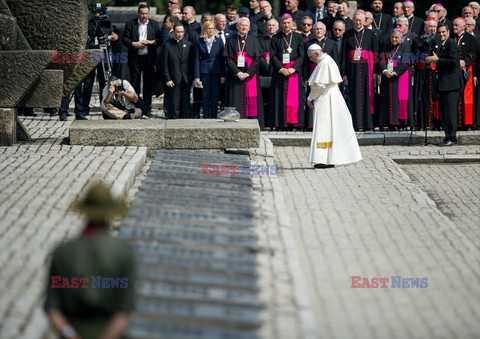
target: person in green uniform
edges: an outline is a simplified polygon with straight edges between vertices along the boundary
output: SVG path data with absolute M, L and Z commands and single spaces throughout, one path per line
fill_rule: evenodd
M 85 198 L 75 203 L 72 207 L 86 215 L 88 220 L 86 227 L 78 238 L 61 245 L 53 252 L 50 270 L 45 307 L 53 327 L 64 338 L 121 338 L 129 323 L 129 314 L 133 311 L 134 303 L 134 264 L 133 253 L 128 244 L 109 235 L 108 230 L 109 221 L 113 216 L 121 214 L 126 210 L 125 202 L 121 199 L 114 199 L 111 195 L 108 187 L 102 182 L 97 182 L 91 186 Z

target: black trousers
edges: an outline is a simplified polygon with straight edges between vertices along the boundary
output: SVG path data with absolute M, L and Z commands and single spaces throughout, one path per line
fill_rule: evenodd
M 72 98 L 73 95 L 75 99 L 75 106 L 74 111 L 75 115 L 83 115 L 84 113 L 83 98 L 82 88 L 82 84 L 80 84 L 75 88 L 74 92 L 67 96 L 62 98 L 61 104 L 59 112 L 59 115 L 64 114 L 68 114 L 68 110 L 70 102 Z
M 164 86 L 165 93 L 164 98 L 164 103 L 167 113 L 168 119 L 183 119 L 192 118 L 192 111 L 190 101 L 190 96 L 191 84 L 187 84 L 183 82 L 180 84 L 176 84 L 173 88 Z
M 140 96 L 140 85 L 142 74 L 143 72 L 143 93 L 142 97 L 149 111 L 151 110 L 152 99 L 153 91 L 153 85 L 154 67 L 150 66 L 149 59 L 148 55 L 138 55 L 137 64 L 130 68 L 130 73 L 132 81 L 132 85 L 136 93 Z
M 445 141 L 449 141 L 456 142 L 457 140 L 456 134 L 458 121 L 457 112 L 459 96 L 459 89 L 451 91 L 439 91 L 439 107 L 441 112 L 442 122 L 445 133 Z
M 95 77 L 96 73 L 100 89 L 99 90 L 99 94 L 100 102 L 102 102 L 102 93 L 104 89 L 106 84 L 105 79 L 102 63 L 101 63 L 94 69 L 93 69 L 85 79 L 83 83 L 83 101 L 84 113 L 88 116 L 90 109 L 89 105 L 90 105 L 91 96 L 94 84 Z

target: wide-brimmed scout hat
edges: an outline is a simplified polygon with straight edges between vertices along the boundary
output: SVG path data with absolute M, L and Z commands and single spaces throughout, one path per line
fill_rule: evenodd
M 90 186 L 85 196 L 72 204 L 72 209 L 85 214 L 90 220 L 100 220 L 109 219 L 116 216 L 123 215 L 127 209 L 126 203 L 123 198 L 114 199 L 110 192 L 109 188 L 103 181 L 97 181 Z

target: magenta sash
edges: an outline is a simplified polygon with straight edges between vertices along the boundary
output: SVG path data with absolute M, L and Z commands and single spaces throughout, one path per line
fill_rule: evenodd
M 299 100 L 298 77 L 298 71 L 289 76 L 287 81 L 286 100 L 286 122 L 289 124 L 298 124 L 298 116 Z M 294 65 L 295 61 L 291 61 L 287 64 L 283 64 L 283 67 L 287 69 Z
M 246 94 L 246 100 L 247 104 L 246 109 L 246 117 L 258 117 L 257 102 L 257 78 L 256 73 L 253 77 L 249 77 L 245 80 Z M 245 53 L 247 52 L 240 52 L 244 55 L 245 60 L 249 66 L 253 63 L 253 59 Z M 238 60 L 238 56 L 241 53 L 239 52 L 238 51 L 236 61 Z
M 408 118 L 408 110 L 409 88 L 409 71 L 408 69 L 399 77 L 398 82 L 398 119 L 407 120 Z M 397 65 L 397 61 L 395 58 L 394 63 L 394 67 L 398 66 Z
M 371 51 L 367 51 L 369 50 L 362 49 L 361 57 L 367 60 L 368 71 L 368 89 L 370 108 L 371 114 L 374 114 L 374 89 L 373 80 L 374 74 L 373 76 L 374 64 L 374 53 Z M 349 53 L 349 57 L 352 63 L 362 63 L 362 61 L 361 60 L 357 61 L 353 60 L 354 56 L 355 50 L 350 50 Z

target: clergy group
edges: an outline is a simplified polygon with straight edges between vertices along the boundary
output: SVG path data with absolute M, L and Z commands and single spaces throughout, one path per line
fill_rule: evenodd
M 156 75 L 144 74 L 143 81 L 154 82 L 143 85 L 143 89 L 154 89 L 140 95 L 150 104 L 152 95 L 164 94 L 166 118 L 215 118 L 224 107 L 235 107 L 245 119 L 257 119 L 262 128 L 276 130 L 309 129 L 313 128 L 313 113 L 306 101 L 310 91 L 307 82 L 315 67 L 307 56 L 308 47 L 315 43 L 334 60 L 342 77 L 340 89 L 351 115 L 355 130 L 391 129 L 447 129 L 452 133 L 459 129 L 477 129 L 480 124 L 480 116 L 477 51 L 480 47 L 480 4 L 471 1 L 460 13 L 451 13 L 441 4 L 433 3 L 425 13 L 415 12 L 415 4 L 409 0 L 395 3 L 392 13 L 385 12 L 383 0 L 366 1 L 363 8 L 350 13 L 348 1 L 302 0 L 286 0 L 282 7 L 275 10 L 284 13 L 276 17 L 270 2 L 251 0 L 248 8 L 228 5 L 222 13 L 202 13 L 200 22 L 196 22 L 194 6 L 182 6 L 181 0 L 171 0 L 164 23 L 157 22 L 155 41 L 157 50 L 153 70 Z M 151 23 L 145 28 L 150 37 Z

